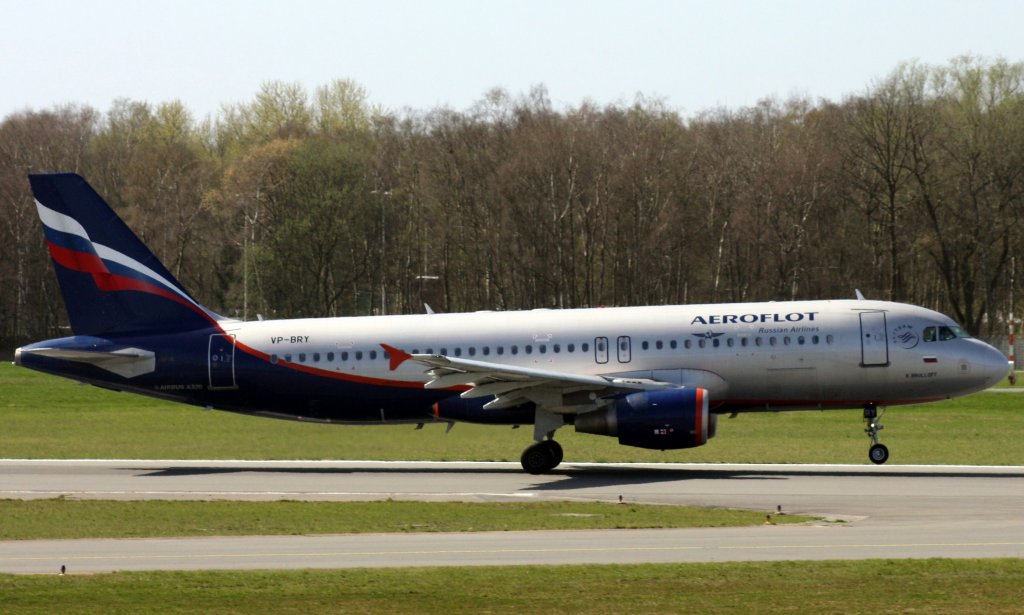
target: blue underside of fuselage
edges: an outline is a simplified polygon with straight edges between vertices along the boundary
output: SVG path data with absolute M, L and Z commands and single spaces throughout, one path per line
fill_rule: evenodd
M 483 410 L 482 405 L 494 398 L 459 399 L 459 391 L 425 389 L 421 387 L 362 382 L 342 373 L 312 373 L 284 364 L 276 364 L 238 349 L 234 354 L 234 370 L 212 388 L 208 362 L 207 345 L 212 329 L 175 335 L 171 346 L 166 337 L 107 339 L 75 337 L 44 341 L 24 347 L 20 362 L 21 366 L 107 388 L 136 393 L 188 404 L 241 413 L 287 419 L 350 424 L 415 423 L 438 421 L 460 421 L 490 424 L 532 424 L 534 415 L 533 405 L 502 411 Z M 142 348 L 156 354 L 155 371 L 127 379 L 91 363 L 34 355 L 31 351 L 38 348 L 80 348 L 107 350 Z M 93 340 L 107 343 L 101 348 Z

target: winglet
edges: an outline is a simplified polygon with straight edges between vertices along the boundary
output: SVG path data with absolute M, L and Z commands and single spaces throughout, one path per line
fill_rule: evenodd
M 397 369 L 401 364 L 412 357 L 412 355 L 404 351 L 387 344 L 381 343 L 380 345 L 388 354 L 390 358 L 390 370 L 393 371 Z

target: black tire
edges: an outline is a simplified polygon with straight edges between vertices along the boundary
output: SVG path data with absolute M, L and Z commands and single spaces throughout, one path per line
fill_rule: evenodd
M 869 459 L 874 463 L 880 465 L 886 463 L 889 458 L 889 450 L 884 444 L 874 444 L 869 450 Z
M 521 464 L 524 470 L 531 474 L 537 475 L 545 473 L 554 467 L 552 464 L 553 459 L 549 448 L 544 446 L 542 442 L 530 446 L 525 449 L 521 457 Z
M 563 461 L 564 453 L 562 448 L 555 440 L 547 440 L 542 444 L 546 445 L 551 459 L 551 467 L 548 469 L 553 469 L 559 465 Z

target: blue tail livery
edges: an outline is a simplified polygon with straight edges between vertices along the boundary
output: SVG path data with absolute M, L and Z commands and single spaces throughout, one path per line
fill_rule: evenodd
M 968 335 L 944 314 L 912 305 L 864 299 L 379 316 L 245 322 L 221 317 L 196 301 L 81 176 L 72 174 L 30 175 L 32 189 L 74 335 L 27 345 L 14 352 L 18 365 L 100 386 L 250 415 L 338 424 L 460 422 L 533 426 L 533 440 L 520 459 L 525 470 L 538 474 L 558 467 L 564 452 L 553 436 L 564 425 L 584 433 L 615 437 L 623 445 L 667 451 L 701 446 L 714 436 L 719 413 L 862 408 L 870 441 L 869 460 L 884 464 L 890 452 L 879 440 L 879 407 L 939 400 L 980 391 L 1000 381 L 1010 369 L 1003 353 Z
M 223 319 L 199 305 L 151 252 L 82 178 L 73 174 L 29 175 L 40 218 L 66 306 L 72 330 L 77 335 L 107 335 L 204 328 Z

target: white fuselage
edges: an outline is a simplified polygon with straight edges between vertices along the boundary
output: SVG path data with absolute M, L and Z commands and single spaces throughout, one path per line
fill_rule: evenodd
M 955 323 L 940 313 L 907 304 L 859 300 L 816 301 L 440 314 L 250 322 L 225 326 L 225 331 L 236 336 L 239 344 L 266 353 L 279 364 L 292 365 L 307 371 L 406 386 L 430 380 L 421 364 L 404 363 L 393 370 L 380 344 L 387 344 L 413 354 L 431 354 L 577 374 L 636 377 L 706 388 L 712 396 L 712 407 L 739 410 L 856 407 L 869 403 L 881 405 L 927 401 L 967 394 L 990 386 L 1006 375 L 1007 365 L 1004 355 L 979 340 L 965 338 L 925 341 L 925 328 L 955 327 Z

